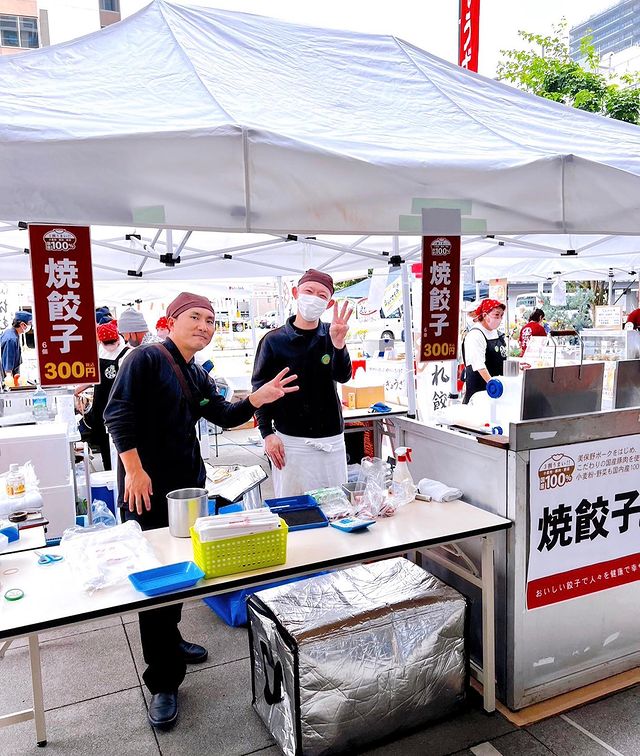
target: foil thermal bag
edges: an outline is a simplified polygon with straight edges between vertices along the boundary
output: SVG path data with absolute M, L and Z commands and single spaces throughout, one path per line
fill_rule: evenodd
M 464 702 L 467 677 L 467 661 L 464 641 L 466 602 L 463 596 L 405 558 L 395 558 L 338 571 L 255 593 L 248 601 L 253 706 L 286 756 L 316 756 L 354 751 L 363 746 L 441 718 L 455 711 Z

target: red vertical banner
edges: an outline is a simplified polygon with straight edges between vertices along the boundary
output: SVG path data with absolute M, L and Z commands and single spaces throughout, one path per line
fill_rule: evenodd
M 456 359 L 458 350 L 459 293 L 460 281 L 461 241 L 460 236 L 424 236 L 423 240 L 422 259 L 422 326 L 420 352 L 420 361 L 424 362 Z
M 480 6 L 480 0 L 460 0 L 459 25 L 459 65 L 464 68 L 477 72 L 478 68 L 479 36 Z
M 81 383 L 99 383 L 98 358 L 89 227 L 71 226 L 29 225 L 32 277 L 33 281 L 36 341 L 40 378 L 42 386 Z

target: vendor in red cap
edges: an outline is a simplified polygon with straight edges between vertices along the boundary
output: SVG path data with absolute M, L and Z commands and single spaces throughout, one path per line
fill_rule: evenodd
M 209 344 L 214 333 L 215 315 L 212 305 L 206 297 L 182 291 L 167 307 L 169 335 L 163 343 L 143 345 L 133 350 L 121 366 L 106 407 L 104 418 L 119 454 L 118 473 L 118 496 L 123 518 L 138 520 L 143 530 L 168 526 L 167 494 L 174 489 L 205 487 L 206 475 L 196 431 L 196 424 L 201 417 L 221 427 L 233 427 L 248 421 L 256 410 L 297 390 L 287 366 L 283 366 L 247 398 L 233 404 L 228 402 L 218 393 L 215 383 L 194 360 L 194 355 Z M 155 727 L 167 729 L 177 720 L 177 691 L 185 676 L 186 664 L 206 661 L 208 653 L 202 646 L 183 640 L 178 627 L 181 615 L 181 604 L 139 613 L 140 632 L 146 668 L 143 678 L 152 695 L 148 711 L 149 722 Z
M 109 438 L 105 425 L 103 415 L 111 390 L 120 367 L 121 361 L 130 348 L 126 344 L 119 334 L 117 320 L 112 320 L 97 326 L 100 383 L 93 387 L 93 399 L 89 411 L 85 412 L 79 427 L 82 438 L 93 446 L 99 447 L 103 464 L 103 470 L 112 470 Z M 84 384 L 76 387 L 74 393 L 77 397 L 92 384 Z
M 486 390 L 486 386 L 491 377 L 503 375 L 503 364 L 507 357 L 506 343 L 504 333 L 500 333 L 498 329 L 502 322 L 506 306 L 496 299 L 486 299 L 481 301 L 477 308 L 471 314 L 474 325 L 467 333 L 463 341 L 462 350 L 463 359 L 465 366 L 465 392 L 463 403 L 468 403 L 474 393 Z
M 252 379 L 254 389 L 264 384 L 272 374 L 287 366 L 298 376 L 299 393 L 285 396 L 280 402 L 263 407 L 256 413 L 260 432 L 264 440 L 265 450 L 272 463 L 273 484 L 276 497 L 297 495 L 320 487 L 337 486 L 347 482 L 346 457 L 341 403 L 336 390 L 336 382 L 346 383 L 351 377 L 351 362 L 346 346 L 348 322 L 352 312 L 347 303 L 340 308 L 333 301 L 334 285 L 330 275 L 311 268 L 305 272 L 292 292 L 298 311 L 284 325 L 266 334 L 258 346 Z M 321 314 L 334 305 L 331 323 L 320 322 Z
M 156 335 L 160 340 L 164 340 L 169 334 L 169 330 L 167 318 L 165 316 L 161 316 L 157 321 L 155 326 L 156 330 Z

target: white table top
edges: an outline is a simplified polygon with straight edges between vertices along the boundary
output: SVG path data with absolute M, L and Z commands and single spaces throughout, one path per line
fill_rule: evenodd
M 15 637 L 42 630 L 169 603 L 184 599 L 204 596 L 323 569 L 357 563 L 367 558 L 381 558 L 417 548 L 422 548 L 506 529 L 511 526 L 511 521 L 460 501 L 443 503 L 414 501 L 399 510 L 393 517 L 378 521 L 366 531 L 351 534 L 329 527 L 297 531 L 289 534 L 286 564 L 202 581 L 190 588 L 156 597 L 147 597 L 135 590 L 128 582 L 88 595 L 78 586 L 64 561 L 44 566 L 38 565 L 36 556 L 31 552 L 0 555 L 0 578 L 2 593 L 11 588 L 21 588 L 26 595 L 18 601 L 10 602 L 0 597 L 0 639 Z M 167 528 L 145 533 L 161 562 L 168 564 L 194 559 L 191 540 L 175 538 L 169 535 Z M 19 570 L 5 577 L 5 570 Z M 57 553 L 59 548 L 42 550 Z
M 345 422 L 383 419 L 393 415 L 405 415 L 408 411 L 407 407 L 400 405 L 392 404 L 388 402 L 383 402 L 392 409 L 391 411 L 386 413 L 380 413 L 370 412 L 368 407 L 359 409 L 350 409 L 343 406 L 343 417 Z
M 46 546 L 45 528 L 42 526 L 30 528 L 19 530 L 19 539 L 8 544 L 6 548 L 0 552 L 0 556 L 17 552 L 43 548 Z

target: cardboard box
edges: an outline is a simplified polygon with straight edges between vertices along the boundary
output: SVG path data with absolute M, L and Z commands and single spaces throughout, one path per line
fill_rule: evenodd
M 376 403 L 385 401 L 384 385 L 366 386 L 356 386 L 348 384 L 342 384 L 342 402 L 348 409 L 362 409 L 367 408 Z

